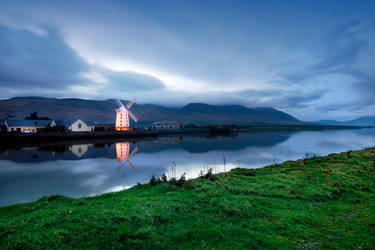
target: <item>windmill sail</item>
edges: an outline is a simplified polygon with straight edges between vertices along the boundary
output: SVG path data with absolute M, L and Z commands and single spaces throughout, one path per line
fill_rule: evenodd
M 124 106 L 120 100 L 119 99 L 115 99 L 115 100 L 119 106 L 120 107 L 124 107 Z
M 136 98 L 134 98 L 133 101 L 129 102 L 126 106 L 127 109 L 130 109 L 132 107 L 136 100 Z
M 128 113 L 132 119 L 136 122 L 138 122 L 138 120 L 132 112 L 128 110 Z

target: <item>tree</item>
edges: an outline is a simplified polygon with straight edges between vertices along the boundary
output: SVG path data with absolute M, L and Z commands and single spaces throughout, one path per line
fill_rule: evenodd
M 46 117 L 39 117 L 37 112 L 35 111 L 32 112 L 24 118 L 26 119 L 24 120 L 51 120 L 50 118 Z

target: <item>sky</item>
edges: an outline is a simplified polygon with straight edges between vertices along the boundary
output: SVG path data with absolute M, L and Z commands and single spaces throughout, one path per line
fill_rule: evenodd
M 72 1 L 37 1 L 0 0 L 0 100 L 18 96 L 37 96 L 59 98 L 79 98 L 101 100 L 112 98 L 131 99 L 136 96 L 138 103 L 150 103 L 178 107 L 194 102 L 213 104 L 238 104 L 250 107 L 273 107 L 306 121 L 326 119 L 346 120 L 375 114 L 375 1 L 371 0 L 321 0 L 245 1 L 196 0 L 182 1 L 157 0 L 117 1 Z

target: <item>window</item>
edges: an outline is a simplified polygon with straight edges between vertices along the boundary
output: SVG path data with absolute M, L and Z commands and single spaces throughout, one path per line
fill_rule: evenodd
M 82 128 L 82 124 L 80 123 L 78 123 L 78 128 L 81 129 Z

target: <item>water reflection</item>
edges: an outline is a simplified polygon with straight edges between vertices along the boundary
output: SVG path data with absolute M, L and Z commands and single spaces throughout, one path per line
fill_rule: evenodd
M 138 147 L 136 147 L 132 150 L 130 154 L 129 155 L 130 149 L 130 143 L 128 142 L 117 142 L 119 143 L 115 143 L 117 159 L 118 162 L 128 161 L 126 162 L 132 167 L 134 171 L 138 171 L 137 170 L 134 165 L 133 165 L 129 159 L 133 157 L 138 151 Z M 120 169 L 125 164 L 121 164 L 119 168 L 117 169 Z
M 71 152 L 79 158 L 81 158 L 88 150 L 89 144 L 80 144 L 78 145 L 72 145 L 69 147 L 69 151 Z M 52 151 L 52 154 L 54 154 L 54 151 Z
M 375 129 L 355 130 L 284 132 L 267 132 L 243 133 L 236 136 L 220 137 L 215 138 L 194 136 L 174 137 L 166 137 L 150 141 L 135 141 L 107 142 L 65 145 L 47 144 L 36 147 L 10 148 L 0 148 L 0 205 L 10 204 L 34 200 L 44 195 L 61 194 L 74 197 L 86 196 L 125 189 L 137 184 L 149 181 L 152 175 L 159 176 L 166 174 L 168 178 L 179 177 L 185 172 L 187 178 L 197 177 L 201 171 L 205 172 L 211 167 L 215 173 L 227 171 L 235 167 L 255 168 L 278 162 L 300 158 L 308 154 L 325 155 L 334 152 L 338 152 L 375 145 Z

